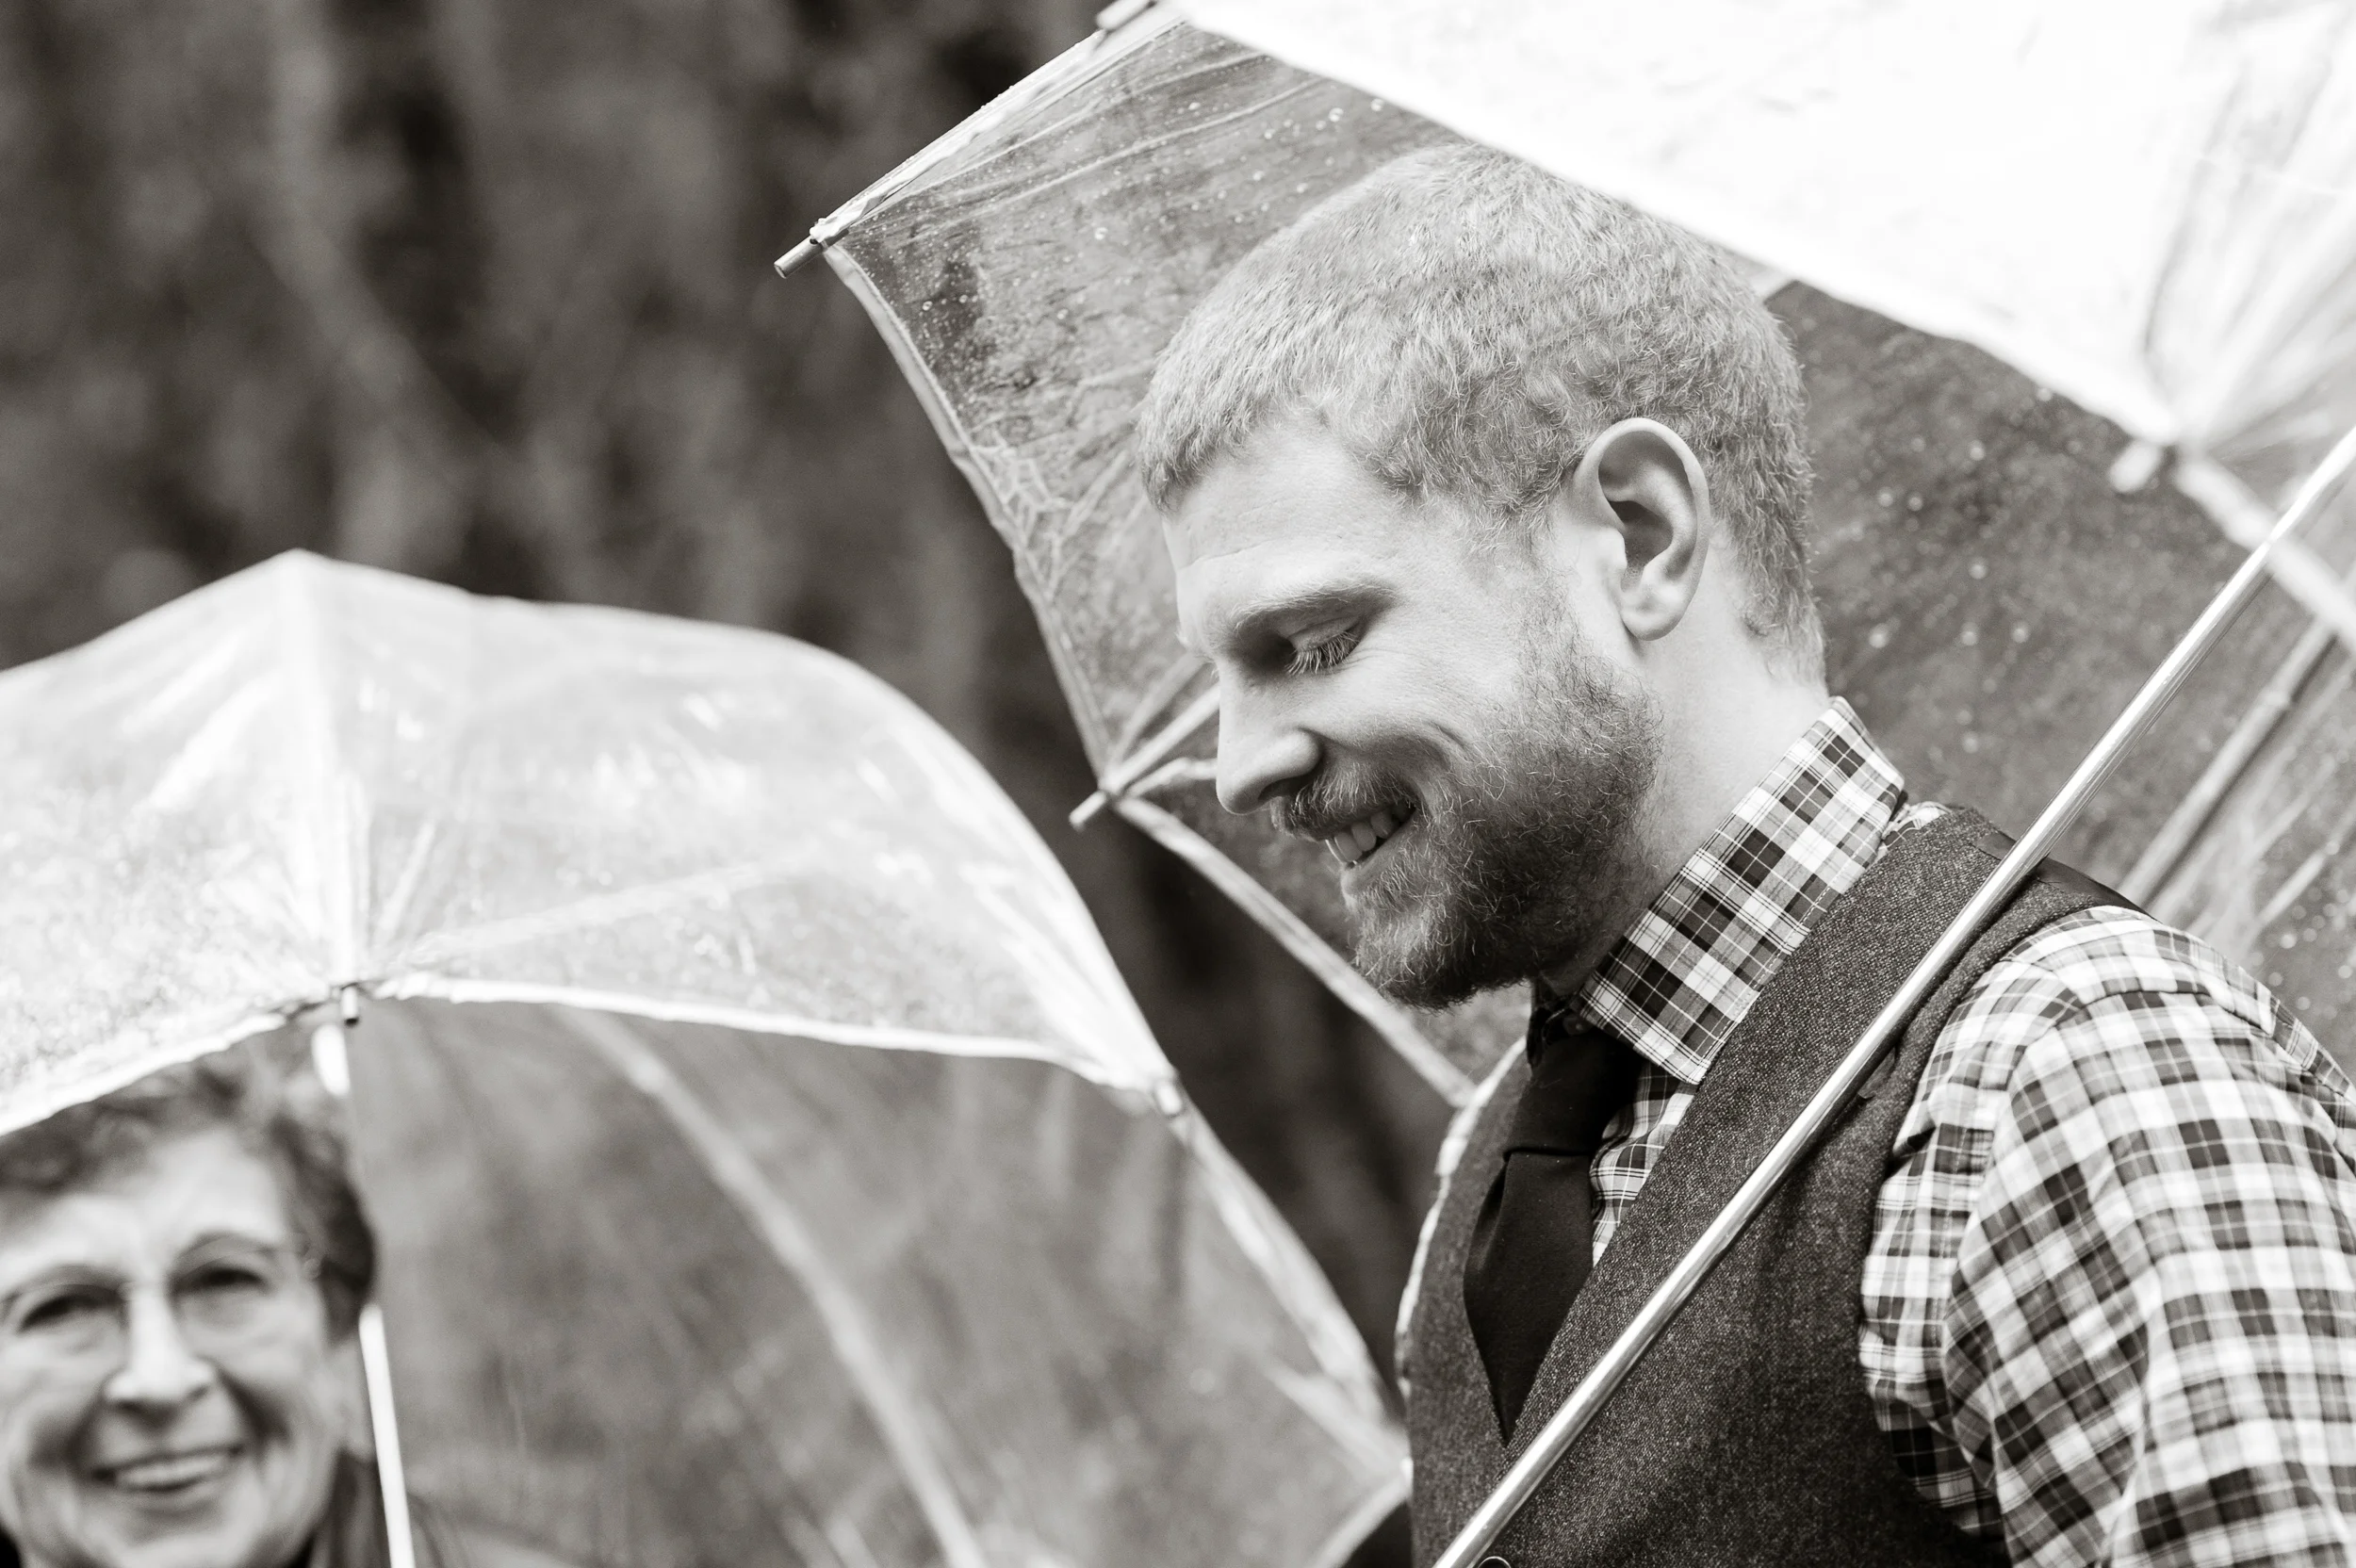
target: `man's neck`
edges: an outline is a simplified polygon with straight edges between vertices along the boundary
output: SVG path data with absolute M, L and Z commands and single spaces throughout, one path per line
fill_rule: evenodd
M 1751 789 L 1769 774 L 1831 705 L 1830 694 L 1820 678 L 1786 676 L 1770 665 L 1742 662 L 1724 671 L 1722 679 L 1682 685 L 1682 698 L 1662 694 L 1662 746 L 1656 776 L 1637 825 L 1635 844 L 1615 897 L 1613 918 L 1602 921 L 1577 950 L 1535 978 L 1543 988 L 1565 995 L 1592 972 L 1698 849 L 1713 837 Z

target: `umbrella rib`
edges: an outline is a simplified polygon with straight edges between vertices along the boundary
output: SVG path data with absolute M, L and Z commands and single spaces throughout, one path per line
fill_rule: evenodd
M 357 903 L 353 862 L 348 852 L 357 826 L 348 820 L 356 795 L 336 747 L 335 720 L 322 668 L 329 652 L 316 595 L 320 576 L 313 558 L 296 555 L 276 563 L 281 598 L 284 665 L 299 711 L 289 728 L 305 787 L 298 792 L 299 819 L 290 825 L 292 867 L 308 869 L 319 920 L 327 935 L 329 973 L 320 977 L 330 988 L 357 979 L 359 934 L 355 928 Z
M 2299 565 L 2277 573 L 2278 581 L 2311 616 L 2308 627 L 2196 782 L 2151 838 L 2120 886 L 2129 896 L 2146 901 L 2159 893 L 2292 707 L 2335 641 L 2345 642 L 2356 653 L 2356 603 L 2348 595 L 2356 586 L 2356 572 L 2332 581 L 2329 568 L 2308 550 Z M 2229 537 L 2249 547 L 2271 526 L 2262 503 L 2222 466 L 2198 460 L 2179 466 L 2177 487 L 2201 507 Z
M 1095 32 L 998 96 L 957 126 L 916 153 L 810 229 L 809 237 L 773 264 L 780 276 L 790 271 L 811 253 L 830 246 L 860 220 L 916 183 L 942 161 L 1024 109 L 1045 106 L 1063 91 L 1082 84 L 1105 66 L 1176 22 L 1173 14 L 1152 14 L 1147 27 Z
M 721 1190 L 733 1201 L 805 1289 L 843 1366 L 901 1468 L 903 1477 L 939 1542 L 950 1568 L 989 1568 L 989 1562 L 915 1402 L 894 1380 L 888 1359 L 871 1335 L 855 1293 L 826 1264 L 815 1240 L 738 1137 L 694 1095 L 659 1054 L 616 1020 L 602 1014 L 568 1008 L 564 1016 L 577 1033 L 671 1119 Z
M 1203 662 L 1190 654 L 1182 654 L 1150 685 L 1114 745 L 1114 756 L 1128 757 L 1145 743 L 1153 722 L 1207 670 Z
M 856 257 L 844 253 L 833 253 L 837 273 L 867 313 L 925 411 L 947 453 L 979 498 L 994 531 L 1006 541 L 1026 597 L 1038 611 L 1043 639 L 1093 766 L 1104 752 L 1112 729 L 1083 670 L 1079 650 L 1072 645 L 1058 619 L 1049 614 L 1050 602 L 1030 554 L 1017 544 L 1022 535 L 991 477 L 985 472 L 968 429 L 901 320 Z
M 1048 179 L 1026 184 L 1022 173 L 981 178 L 990 162 L 1005 155 L 1008 149 L 977 160 L 965 171 L 956 198 L 960 206 L 975 206 L 1003 202 L 1015 193 L 1026 198 L 1050 193 L 1097 172 L 1215 130 L 1250 122 L 1292 100 L 1325 89 L 1326 82 L 1309 77 L 1263 101 L 1218 114 L 1171 130 L 1158 132 L 1074 165 Z M 1235 62 L 1223 61 L 1192 69 L 1186 75 L 1206 75 L 1230 67 Z M 1170 77 L 1169 85 L 1184 80 L 1185 76 Z
M 1215 684 L 1204 691 L 1163 729 L 1111 769 L 1104 777 L 1101 787 L 1069 815 L 1074 828 L 1084 827 L 1105 805 L 1125 797 L 1137 785 L 1198 731 L 1219 716 L 1219 690 Z
M 1137 1091 L 1158 1098 L 1175 1078 L 1166 1065 L 1154 1075 L 1116 1075 L 1098 1058 L 1039 1039 L 930 1030 L 912 1026 L 844 1022 L 748 1007 L 587 989 L 560 984 L 458 979 L 428 973 L 397 976 L 370 988 L 369 995 L 389 1001 L 426 996 L 466 1004 L 517 1003 L 561 1006 L 665 1022 L 682 1022 L 873 1049 L 917 1051 L 950 1056 L 1037 1061 L 1064 1069 L 1107 1089 Z M 273 1017 L 256 1026 L 256 1030 L 277 1026 Z M 169 1059 L 176 1060 L 203 1053 L 189 1050 Z
M 1476 1089 L 1475 1083 L 1423 1035 L 1402 1010 L 1383 997 L 1288 906 L 1168 810 L 1130 794 L 1115 797 L 1113 808 L 1193 866 L 1250 913 L 1319 979 L 1371 1025 L 1451 1108 L 1463 1106 Z

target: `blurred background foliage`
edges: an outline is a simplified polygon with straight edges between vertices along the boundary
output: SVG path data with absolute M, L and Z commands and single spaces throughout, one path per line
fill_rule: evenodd
M 1086 0 L 17 0 L 0 14 L 0 664 L 57 652 L 213 578 L 296 546 L 505 595 L 612 603 L 776 629 L 845 653 L 906 690 L 974 751 L 1029 813 L 1078 882 L 1165 1046 L 1217 1128 L 1303 1234 L 1383 1363 L 1445 1115 L 1437 1101 L 1272 941 L 1171 858 L 1109 816 L 1079 834 L 1064 815 L 1093 785 L 1010 563 L 857 303 L 822 267 L 778 281 L 768 263 L 811 222 L 1088 28 Z

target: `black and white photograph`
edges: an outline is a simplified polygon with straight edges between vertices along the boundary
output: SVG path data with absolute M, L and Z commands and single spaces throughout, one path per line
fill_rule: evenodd
M 2356 1568 L 2356 0 L 9 0 L 0 38 L 0 1568 Z

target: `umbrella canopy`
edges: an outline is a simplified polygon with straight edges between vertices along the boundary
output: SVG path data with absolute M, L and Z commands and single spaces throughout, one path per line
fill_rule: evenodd
M 1676 0 L 1636 8 L 1530 1 L 1176 0 L 1195 23 L 1318 74 L 1352 83 L 1915 328 L 1977 344 L 2139 436 L 2296 483 L 2356 415 L 2356 8 L 2334 0 L 2258 8 L 2224 0 L 1996 0 L 1963 9 L 1928 0 L 1832 7 L 1802 0 Z
M 1410 1015 L 1379 998 L 1343 964 L 1350 926 L 1319 852 L 1220 812 L 1208 787 L 1216 698 L 1208 672 L 1179 650 L 1167 560 L 1128 454 L 1129 421 L 1159 348 L 1228 265 L 1320 200 L 1399 154 L 1468 134 L 1637 201 L 1738 251 L 1793 334 L 1809 379 L 1819 484 L 1818 569 L 1834 675 L 1924 794 L 1969 800 L 2016 825 L 2045 801 L 2356 408 L 2348 348 L 2356 310 L 2356 134 L 2339 5 L 2258 13 L 2191 7 L 2004 7 L 1983 37 L 1943 7 L 1762 8 L 1191 2 L 1149 9 L 1074 50 L 813 229 L 813 240 L 869 308 L 1014 552 L 1109 800 L 1249 906 L 1455 1100 L 1520 1030 L 1516 999 L 1493 996 L 1447 1015 Z M 2337 759 L 2356 749 L 2328 629 L 2356 635 L 2340 573 L 2350 546 L 2340 516 L 2280 558 L 2286 589 L 2250 615 L 2066 846 L 2073 859 L 2248 956 L 2319 1025 L 2356 1003 Z M 2167 454 L 2177 488 L 2146 485 Z
M 189 596 L 80 649 L 0 676 L 0 1120 L 11 1127 L 351 995 L 362 1013 L 349 1049 L 359 1169 L 383 1244 L 382 1285 L 411 1480 L 450 1511 L 587 1563 L 801 1562 L 1008 1568 L 1109 1561 L 1310 1564 L 1336 1561 L 1401 1494 L 1401 1448 L 1361 1345 L 1305 1253 L 1185 1102 L 1069 883 L 1015 809 L 966 754 L 910 705 L 844 661 L 775 636 L 607 610 L 524 606 L 291 554 Z

